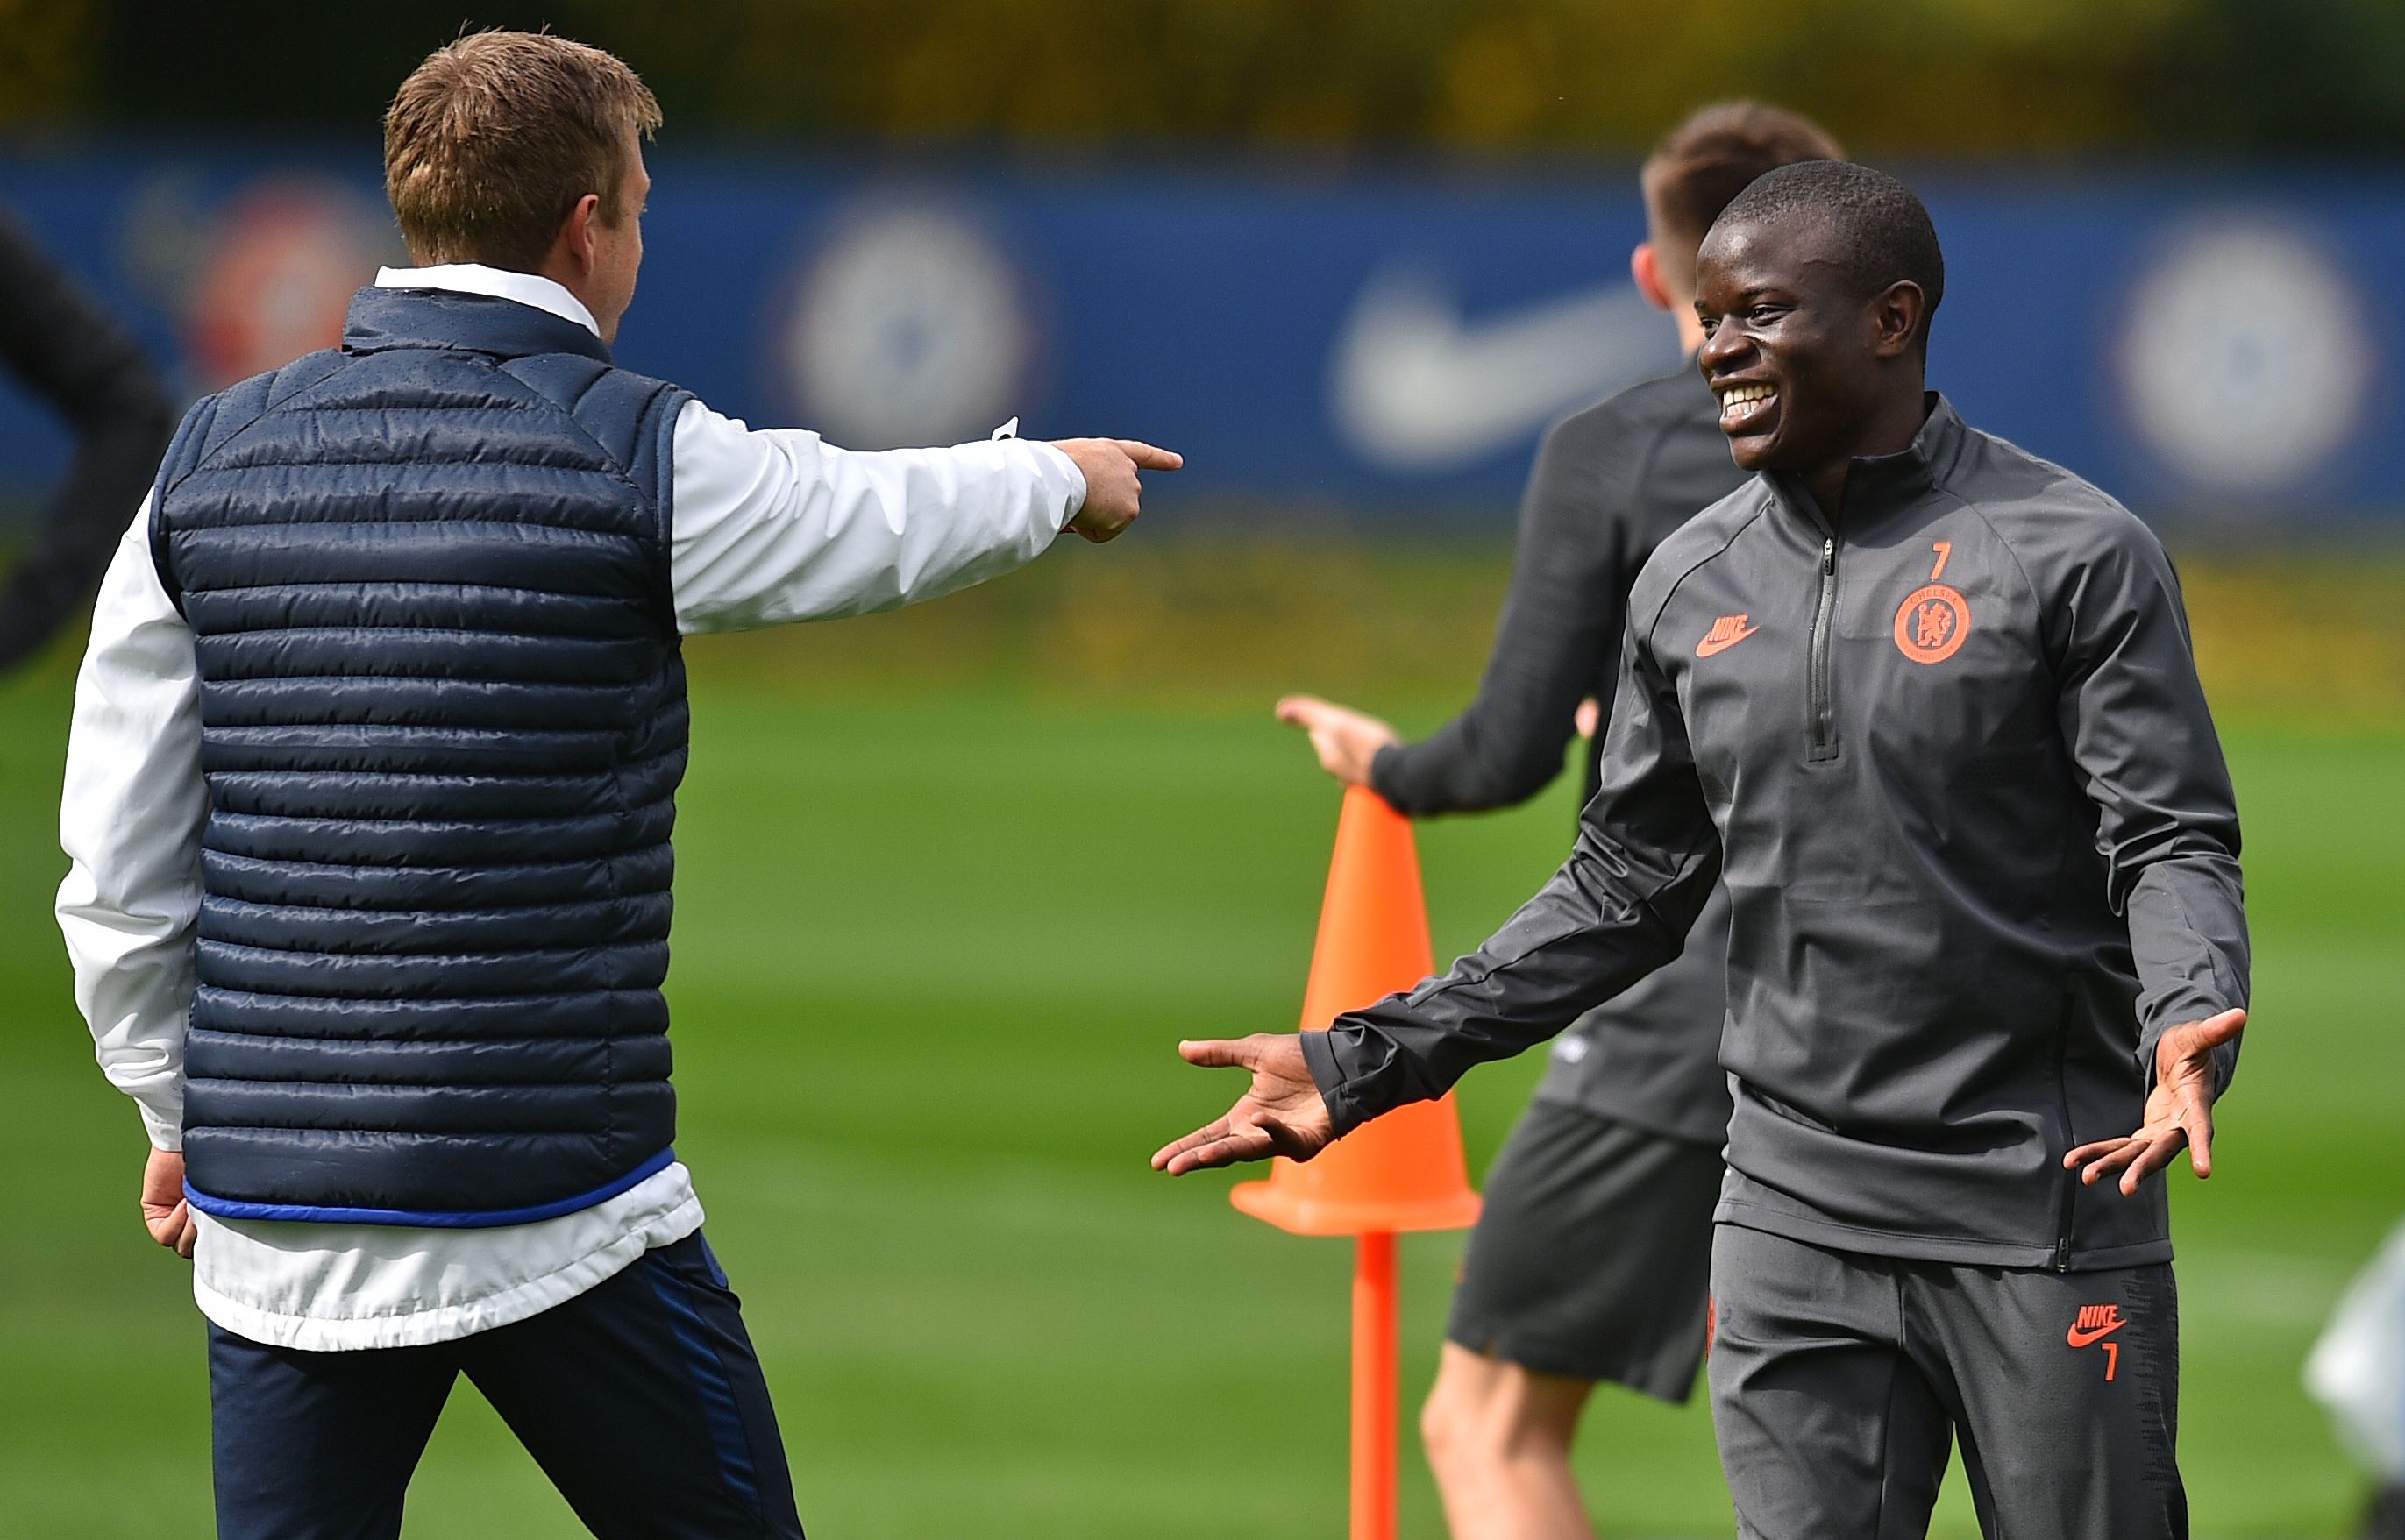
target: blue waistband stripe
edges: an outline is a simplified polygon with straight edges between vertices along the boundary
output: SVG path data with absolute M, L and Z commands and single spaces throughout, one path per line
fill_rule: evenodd
M 539 1205 L 511 1210 L 439 1212 L 372 1208 L 314 1206 L 247 1202 L 212 1197 L 185 1183 L 187 1203 L 196 1210 L 220 1219 L 308 1223 L 376 1225 L 425 1228 L 484 1228 L 533 1223 L 570 1213 L 609 1200 L 668 1167 L 676 1158 L 672 1146 L 645 1160 L 632 1170 L 585 1193 Z

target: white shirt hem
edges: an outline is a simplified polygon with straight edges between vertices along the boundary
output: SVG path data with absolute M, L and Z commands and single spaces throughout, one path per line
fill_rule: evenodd
M 430 1345 L 519 1323 L 575 1298 L 626 1268 L 651 1249 L 674 1243 L 699 1229 L 705 1217 L 697 1197 L 688 1194 L 682 1202 L 649 1225 L 612 1236 L 606 1243 L 572 1257 L 556 1269 L 480 1298 L 429 1308 L 411 1303 L 393 1315 L 368 1317 L 282 1313 L 242 1303 L 209 1288 L 195 1270 L 194 1299 L 204 1318 L 230 1333 L 269 1346 L 307 1351 L 352 1351 Z M 320 1294 L 309 1302 L 318 1312 L 339 1304 Z

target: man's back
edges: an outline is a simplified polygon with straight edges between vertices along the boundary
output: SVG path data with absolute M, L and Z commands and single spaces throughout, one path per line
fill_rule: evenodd
M 354 309 L 344 349 L 313 355 L 199 403 L 162 469 L 151 534 L 161 577 L 194 631 L 209 802 L 187 1068 L 186 1155 L 193 1204 L 227 1218 L 500 1224 L 597 1202 L 668 1165 L 674 1129 L 665 998 L 675 791 L 685 763 L 687 711 L 668 570 L 668 434 L 686 394 L 612 367 L 598 339 L 576 324 L 511 301 L 422 290 L 372 289 Z
M 1034 559 L 1066 532 L 1108 541 L 1136 517 L 1140 469 L 1175 469 L 1178 456 L 1132 441 L 1087 440 L 848 454 L 804 429 L 752 429 L 674 388 L 612 368 L 610 347 L 637 287 L 656 101 L 621 60 L 553 34 L 464 33 L 404 80 L 385 120 L 387 190 L 416 266 L 385 270 L 353 300 L 344 346 L 236 387 L 197 408 L 104 577 L 70 731 L 60 833 L 71 863 L 56 908 L 102 1070 L 137 1102 L 150 1141 L 139 1197 L 152 1238 L 194 1262 L 192 1293 L 207 1321 L 220 1535 L 398 1534 L 407 1483 L 456 1378 L 471 1379 L 589 1524 L 608 1533 L 802 1534 L 765 1378 L 675 1154 L 665 999 L 675 792 L 687 754 L 681 635 L 865 613 L 952 592 Z

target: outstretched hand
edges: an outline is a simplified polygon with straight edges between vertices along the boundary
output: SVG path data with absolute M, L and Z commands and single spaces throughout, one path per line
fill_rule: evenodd
M 1123 532 L 1140 515 L 1141 470 L 1174 470 L 1183 467 L 1182 455 L 1138 441 L 1096 438 L 1058 441 L 1054 445 L 1076 462 L 1088 486 L 1084 504 L 1066 528 L 1092 543 L 1104 543 Z
M 2145 1103 L 2144 1125 L 2132 1135 L 2089 1143 L 2070 1151 L 2064 1158 L 2065 1169 L 2079 1169 L 2082 1184 L 2090 1185 L 2117 1171 L 2119 1191 L 2133 1196 L 2146 1177 L 2167 1167 L 2183 1146 L 2190 1150 L 2192 1169 L 2201 1180 L 2211 1176 L 2215 1050 L 2241 1036 L 2246 1021 L 2246 1011 L 2234 1008 L 2209 1018 L 2166 1029 L 2159 1042 L 2156 1056 L 2156 1084 Z
M 1346 785 L 1369 786 L 1372 763 L 1382 748 L 1401 741 L 1399 733 L 1386 721 L 1309 694 L 1293 694 L 1279 699 L 1274 709 L 1277 720 L 1306 731 L 1323 770 Z
M 1299 1035 L 1257 1033 L 1238 1040 L 1186 1041 L 1177 1045 L 1182 1058 L 1200 1067 L 1239 1067 L 1252 1071 L 1251 1086 L 1226 1115 L 1154 1153 L 1152 1168 L 1174 1175 L 1281 1155 L 1296 1160 L 1307 1160 L 1332 1141 L 1333 1120 L 1307 1068 Z
M 184 1193 L 185 1163 L 182 1154 L 153 1149 L 147 1158 L 141 1186 L 140 1206 L 145 1225 L 156 1242 L 189 1260 L 192 1256 L 198 1229 L 189 1209 Z

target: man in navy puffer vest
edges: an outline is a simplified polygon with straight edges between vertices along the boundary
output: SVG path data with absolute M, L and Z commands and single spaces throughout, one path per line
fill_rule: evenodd
M 755 431 L 610 358 L 641 258 L 642 139 L 660 120 L 650 92 L 609 54 L 549 35 L 489 32 L 443 48 L 405 81 L 387 119 L 387 187 L 418 267 L 387 271 L 353 302 L 343 343 L 203 399 L 186 419 L 105 583 L 77 695 L 62 828 L 72 863 L 58 910 L 104 1070 L 136 1100 L 153 1141 L 141 1198 L 153 1236 L 190 1258 L 209 1336 L 219 1533 L 232 1537 L 397 1535 L 408 1477 L 457 1375 L 491 1399 L 597 1534 L 799 1535 L 793 1491 L 760 1370 L 675 1152 L 666 1000 L 674 803 L 688 748 L 681 635 L 866 611 L 947 593 L 1032 560 L 1064 528 L 1107 540 L 1137 514 L 1140 469 L 1175 469 L 1170 453 L 1110 439 L 849 455 L 801 430 Z

